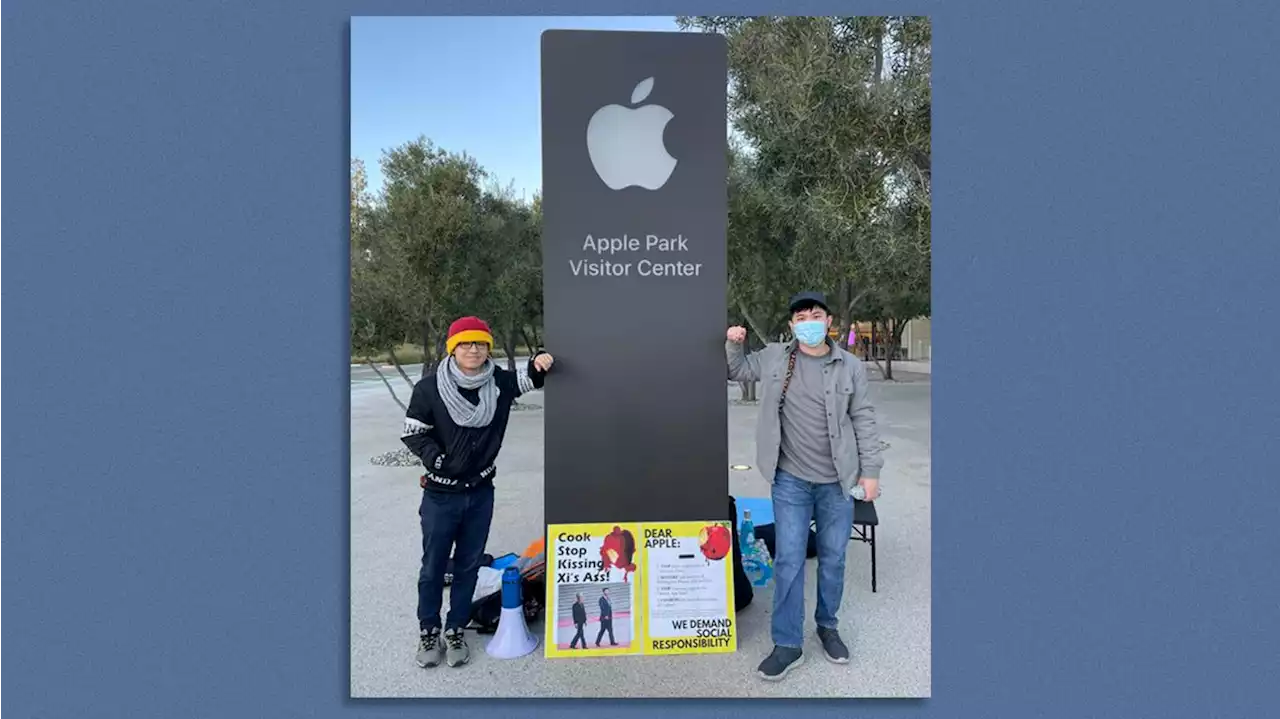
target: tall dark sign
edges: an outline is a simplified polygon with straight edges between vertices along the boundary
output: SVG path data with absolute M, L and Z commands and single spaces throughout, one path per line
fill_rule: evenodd
M 545 397 L 545 522 L 688 521 L 727 518 L 727 386 L 724 348 L 726 309 L 727 152 L 726 47 L 722 36 L 686 33 L 547 31 L 542 35 L 543 261 L 545 344 L 558 360 Z

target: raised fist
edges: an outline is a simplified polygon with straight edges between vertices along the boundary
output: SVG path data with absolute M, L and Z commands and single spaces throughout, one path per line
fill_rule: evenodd
M 747 336 L 747 331 L 744 327 L 738 326 L 728 328 L 726 336 L 728 341 L 740 344 L 745 343 Z

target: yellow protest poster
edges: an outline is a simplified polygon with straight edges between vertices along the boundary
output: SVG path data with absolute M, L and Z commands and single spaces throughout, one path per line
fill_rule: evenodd
M 548 526 L 545 656 L 549 658 L 582 657 L 639 654 L 643 648 L 643 552 L 639 542 L 640 528 L 635 523 L 555 524 Z
M 736 634 L 732 571 L 732 532 L 729 522 L 706 522 L 646 523 L 642 526 L 641 551 L 643 564 L 641 574 L 644 590 L 644 654 L 681 654 L 730 653 L 736 651 Z

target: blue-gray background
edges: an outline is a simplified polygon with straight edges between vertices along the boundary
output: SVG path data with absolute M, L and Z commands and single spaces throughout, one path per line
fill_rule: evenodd
M 347 700 L 347 18 L 352 14 L 502 13 L 883 12 L 888 6 L 828 2 L 646 3 L 296 0 L 275 3 L 69 2 L 11 0 L 3 5 L 5 214 L 4 335 L 11 345 L 4 401 L 3 559 L 5 564 L 3 709 L 8 716 L 466 716 L 478 710 L 468 702 L 354 702 Z M 1036 5 L 1011 1 L 912 4 L 935 17 L 934 467 L 933 700 L 866 702 L 858 716 L 1013 717 L 1193 717 L 1270 715 L 1277 643 L 1280 374 L 1276 369 L 1280 84 L 1280 12 L 1273 3 Z M 670 704 L 668 716 L 777 716 L 777 703 Z M 561 717 L 564 703 L 540 702 L 506 709 Z M 851 706 L 831 701 L 805 711 L 845 717 Z M 612 716 L 647 716 L 654 706 L 609 706 Z

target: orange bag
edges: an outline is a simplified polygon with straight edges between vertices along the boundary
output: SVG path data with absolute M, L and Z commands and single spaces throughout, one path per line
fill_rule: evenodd
M 544 575 L 546 570 L 545 539 L 540 537 L 529 545 L 522 553 L 517 565 L 523 578 L 532 579 Z

